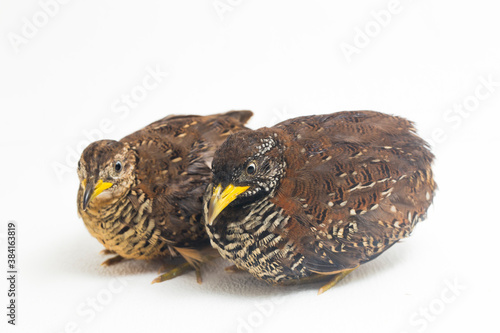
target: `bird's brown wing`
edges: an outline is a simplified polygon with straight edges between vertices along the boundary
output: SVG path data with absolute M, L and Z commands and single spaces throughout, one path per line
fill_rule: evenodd
M 292 142 L 286 154 L 289 171 L 274 200 L 291 218 L 289 226 L 304 257 L 302 263 L 308 270 L 319 273 L 330 274 L 356 266 L 375 257 L 400 239 L 409 235 L 415 223 L 423 217 L 432 200 L 435 187 L 430 167 L 433 157 L 424 141 L 416 135 L 413 124 L 405 119 L 370 111 L 342 112 L 329 115 L 298 118 L 275 125 L 286 132 Z
M 121 142 L 126 142 L 136 150 L 138 158 L 136 167 L 138 181 L 129 198 L 138 208 L 143 200 L 151 200 L 150 218 L 154 218 L 157 228 L 161 229 L 161 236 L 176 246 L 191 246 L 206 238 L 201 219 L 202 196 L 211 176 L 211 171 L 210 167 L 214 151 L 225 139 L 230 134 L 245 129 L 244 124 L 253 114 L 249 111 L 232 111 L 227 113 L 208 116 L 170 116 L 153 123 L 138 131 L 124 138 Z

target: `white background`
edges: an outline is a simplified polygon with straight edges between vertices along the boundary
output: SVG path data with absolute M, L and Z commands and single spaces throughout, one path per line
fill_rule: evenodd
M 112 332 L 116 331 L 167 332 L 316 332 L 403 332 L 492 331 L 497 325 L 499 289 L 496 265 L 500 227 L 497 202 L 500 87 L 499 9 L 493 1 L 372 0 L 368 1 L 275 1 L 231 0 L 177 1 L 73 0 L 56 6 L 50 0 L 0 1 L 0 63 L 1 235 L 0 260 L 3 273 L 6 269 L 6 221 L 18 222 L 18 326 L 6 325 L 7 283 L 2 272 L 0 287 L 1 327 L 13 332 Z M 157 273 L 158 265 L 131 261 L 109 268 L 101 267 L 100 244 L 88 234 L 76 212 L 76 161 L 85 144 L 102 137 L 118 139 L 168 114 L 210 114 L 233 109 L 250 109 L 256 113 L 249 127 L 270 126 L 289 117 L 346 110 L 373 109 L 414 119 L 421 134 L 434 145 L 436 180 L 440 186 L 428 219 L 417 227 L 412 236 L 361 268 L 325 294 L 316 297 L 317 285 L 285 288 L 267 286 L 246 274 L 226 275 L 222 259 L 205 267 L 202 286 L 196 283 L 193 272 L 163 284 L 149 285 Z M 147 78 L 150 71 L 158 71 L 157 82 Z M 132 95 L 131 108 L 121 100 Z M 141 87 L 145 79 L 150 90 Z

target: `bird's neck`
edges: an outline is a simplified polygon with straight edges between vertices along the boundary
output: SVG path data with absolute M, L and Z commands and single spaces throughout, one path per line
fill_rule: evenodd
M 129 201 L 128 198 L 128 194 L 115 201 L 111 203 L 89 205 L 88 209 L 86 211 L 88 215 L 101 220 L 105 221 L 115 216 L 119 216 L 121 212 L 127 206 Z
M 265 220 L 274 212 L 276 208 L 274 204 L 268 200 L 268 196 L 249 205 L 234 207 L 227 207 L 220 215 L 217 222 L 208 228 L 208 232 L 214 235 L 216 239 L 220 239 L 222 244 L 228 241 L 232 242 L 232 239 L 235 234 L 249 233 L 250 234 L 254 233 L 265 224 L 270 222 Z

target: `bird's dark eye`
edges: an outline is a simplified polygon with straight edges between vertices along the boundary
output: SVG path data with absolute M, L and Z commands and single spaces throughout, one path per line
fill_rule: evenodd
M 246 172 L 249 175 L 251 175 L 255 173 L 256 171 L 256 166 L 254 162 L 251 162 L 251 163 L 247 165 Z
M 122 163 L 119 161 L 117 161 L 114 166 L 114 168 L 116 172 L 120 172 L 122 169 Z

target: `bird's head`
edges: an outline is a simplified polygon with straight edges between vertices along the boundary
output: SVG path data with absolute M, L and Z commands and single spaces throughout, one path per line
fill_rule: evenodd
M 91 204 L 98 209 L 104 206 L 115 203 L 128 193 L 135 180 L 134 172 L 136 161 L 136 156 L 133 150 L 123 143 L 112 140 L 101 140 L 90 144 L 83 152 L 78 164 L 78 175 L 80 180 L 79 199 L 78 205 L 81 210 L 85 211 Z
M 212 168 L 213 175 L 211 184 L 207 187 L 206 203 L 206 221 L 208 225 L 212 225 L 220 213 L 227 207 L 242 207 L 257 202 L 266 197 L 271 195 L 278 186 L 283 175 L 286 165 L 283 155 L 284 146 L 275 130 L 265 128 L 258 131 L 244 131 L 231 135 L 218 149 L 215 153 Z

